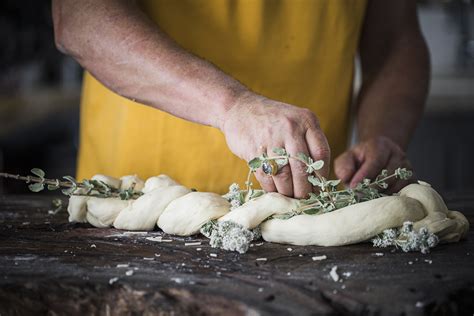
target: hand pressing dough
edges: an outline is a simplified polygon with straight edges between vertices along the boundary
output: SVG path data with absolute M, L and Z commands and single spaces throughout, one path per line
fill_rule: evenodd
M 230 209 L 230 203 L 218 194 L 205 192 L 192 192 L 173 201 L 168 205 L 163 213 L 159 218 L 158 225 L 165 233 L 183 236 L 188 236 L 198 233 L 201 227 L 210 220 L 216 219 L 226 214 Z
M 390 196 L 356 204 L 320 215 L 298 215 L 286 220 L 278 219 L 272 219 L 265 222 L 261 225 L 262 236 L 266 241 L 286 244 L 301 245 L 338 246 L 356 243 L 368 240 L 388 228 L 399 227 L 406 221 L 416 221 L 422 219 L 425 213 L 421 203 L 411 198 L 400 196 Z
M 244 204 L 228 213 L 219 219 L 219 221 L 232 221 L 242 225 L 243 226 L 248 229 L 252 229 L 258 226 L 263 221 L 270 216 L 276 214 L 283 214 L 295 209 L 298 205 L 298 200 L 287 197 L 277 193 L 267 193 Z
M 92 197 L 87 200 L 87 213 L 86 217 L 88 222 L 92 225 L 99 228 L 108 227 L 112 225 L 119 213 L 133 203 L 134 200 L 122 200 L 118 198 L 106 198 L 108 199 Z
M 141 191 L 146 194 L 156 189 L 179 185 L 180 184 L 166 175 L 158 175 L 160 176 L 150 177 L 150 178 L 146 180 L 144 187 Z
M 153 230 L 159 217 L 168 205 L 171 202 L 191 192 L 188 188 L 178 185 L 173 186 L 163 187 L 152 190 L 137 199 L 130 205 L 126 208 L 122 210 L 113 223 L 114 227 L 119 229 L 136 230 Z

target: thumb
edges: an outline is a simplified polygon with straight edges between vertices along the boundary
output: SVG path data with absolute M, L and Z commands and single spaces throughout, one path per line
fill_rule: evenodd
M 349 182 L 352 178 L 356 171 L 357 160 L 353 152 L 350 150 L 345 152 L 336 158 L 334 162 L 334 171 L 337 177 L 345 184 L 349 184 Z

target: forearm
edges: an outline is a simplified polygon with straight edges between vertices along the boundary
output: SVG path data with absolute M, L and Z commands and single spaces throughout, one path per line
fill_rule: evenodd
M 416 8 L 402 8 L 400 14 L 404 14 L 403 18 L 399 16 L 392 17 L 406 24 L 400 26 L 396 33 L 391 30 L 384 30 L 383 26 L 378 28 L 372 27 L 366 33 L 361 42 L 361 58 L 363 77 L 363 84 L 359 95 L 356 109 L 358 134 L 360 140 L 364 141 L 379 136 L 386 136 L 398 144 L 401 148 L 406 149 L 410 139 L 423 112 L 429 83 L 429 61 L 428 50 L 420 32 L 416 17 Z
M 58 0 L 53 2 L 53 13 L 57 46 L 66 53 L 71 55 L 86 69 L 111 90 L 123 96 L 165 111 L 181 118 L 202 124 L 220 127 L 223 116 L 241 94 L 248 90 L 238 82 L 218 69 L 212 64 L 189 53 L 180 47 L 143 14 L 133 2 L 106 0 L 102 1 L 84 0 L 78 1 Z
M 403 148 L 406 148 L 420 118 L 423 112 L 428 86 L 429 76 L 428 57 L 425 47 L 416 47 L 400 43 L 401 47 L 389 57 L 386 64 L 375 77 L 364 83 L 358 101 L 357 122 L 359 138 L 362 141 L 379 136 L 385 136 L 393 140 Z

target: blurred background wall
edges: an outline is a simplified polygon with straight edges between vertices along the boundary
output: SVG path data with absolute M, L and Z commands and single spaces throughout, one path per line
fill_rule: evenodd
M 31 167 L 39 167 L 47 171 L 48 176 L 74 175 L 78 142 L 79 107 L 82 70 L 72 59 L 59 53 L 54 45 L 50 6 L 50 0 L 25 0 L 21 1 L 5 0 L 0 2 L 0 134 L 0 170 L 12 173 L 26 174 Z M 442 192 L 474 190 L 474 165 L 471 161 L 474 155 L 474 6 L 471 0 L 419 1 L 419 13 L 421 24 L 431 52 L 432 68 L 432 82 L 425 115 L 415 135 L 408 152 L 419 177 L 431 183 Z M 0 193 L 26 193 L 25 184 L 9 181 L 7 185 L 0 180 Z

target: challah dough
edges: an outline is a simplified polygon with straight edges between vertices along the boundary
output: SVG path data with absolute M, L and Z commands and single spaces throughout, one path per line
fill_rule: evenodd
M 357 204 L 319 215 L 297 215 L 288 219 L 268 218 L 272 216 L 290 212 L 298 207 L 299 201 L 276 193 L 268 193 L 247 202 L 231 211 L 229 202 L 218 194 L 203 192 L 193 192 L 165 175 L 151 177 L 145 182 L 135 175 L 119 179 L 97 174 L 93 179 L 102 181 L 116 188 L 140 190 L 144 194 L 137 199 L 124 201 L 117 198 L 104 199 L 77 195 L 71 196 L 68 208 L 70 221 L 87 222 L 97 227 L 106 227 L 112 225 L 117 229 L 140 230 L 152 230 L 157 225 L 166 233 L 184 236 L 197 234 L 202 225 L 212 220 L 236 222 L 249 230 L 260 226 L 263 239 L 270 242 L 301 245 L 340 246 L 365 241 L 387 229 L 400 227 L 406 221 L 414 222 L 414 229 L 419 230 L 422 226 L 437 235 L 441 242 L 455 242 L 465 237 L 469 228 L 469 223 L 462 213 L 448 210 L 444 202 L 437 192 L 427 184 L 411 184 L 402 189 L 398 195 L 388 196 Z M 84 194 L 79 188 L 75 193 Z
M 160 216 L 171 202 L 191 192 L 192 191 L 183 186 L 177 185 L 165 187 L 159 187 L 140 197 L 123 210 L 117 217 L 114 222 L 114 227 L 119 229 L 136 230 L 153 230 Z
M 192 192 L 173 201 L 168 205 L 158 220 L 158 227 L 162 229 L 165 233 L 183 236 L 188 236 L 198 233 L 201 227 L 206 223 L 211 220 L 219 218 L 229 212 L 230 208 L 230 203 L 221 196 L 215 193 L 201 192 Z
M 282 214 L 290 211 L 296 208 L 298 203 L 298 200 L 290 198 L 280 194 L 272 192 L 273 193 L 268 193 L 249 201 L 241 206 L 228 213 L 220 218 L 219 221 L 232 221 L 242 225 L 243 226 L 248 229 L 252 229 L 258 226 L 266 219 L 270 216 L 276 214 Z
M 262 236 L 266 241 L 299 245 L 336 246 L 357 243 L 367 240 L 388 228 L 399 227 L 406 221 L 416 221 L 424 218 L 424 211 L 422 205 L 416 200 L 401 196 L 389 196 L 356 204 L 320 215 L 299 215 L 286 220 L 278 219 L 272 219 L 265 222 L 261 225 Z

